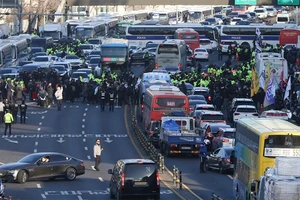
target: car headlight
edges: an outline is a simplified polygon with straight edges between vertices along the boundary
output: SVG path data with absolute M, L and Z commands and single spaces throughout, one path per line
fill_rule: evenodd
M 8 170 L 8 173 L 13 175 L 16 176 L 18 172 L 18 170 Z

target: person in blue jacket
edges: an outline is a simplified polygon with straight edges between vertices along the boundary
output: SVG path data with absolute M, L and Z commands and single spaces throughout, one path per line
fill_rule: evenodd
M 208 155 L 207 146 L 208 145 L 210 144 L 210 141 L 207 139 L 206 138 L 200 146 L 200 156 L 199 154 L 200 158 L 200 173 L 205 173 L 205 165 L 207 158 Z

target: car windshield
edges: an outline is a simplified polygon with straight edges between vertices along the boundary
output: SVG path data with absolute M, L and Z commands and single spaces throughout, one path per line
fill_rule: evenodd
M 256 113 L 256 109 L 254 108 L 237 108 L 237 112 L 248 113 Z
M 100 44 L 100 41 L 99 40 L 95 40 L 94 38 L 94 40 L 90 39 L 88 42 L 91 44 L 98 45 Z
M 211 44 L 210 40 L 200 40 L 200 44 L 205 45 Z
M 51 66 L 51 68 L 57 69 L 59 71 L 66 71 L 65 67 L 63 66 Z
M 206 104 L 206 101 L 202 100 L 191 100 L 190 99 L 189 104 L 192 109 L 195 105 L 200 104 Z
M 33 60 L 36 62 L 48 62 L 49 60 L 49 58 L 47 57 L 37 57 Z
M 92 55 L 97 55 L 98 56 L 102 53 L 99 51 L 93 51 L 90 53 L 90 57 Z
M 91 58 L 90 60 L 90 64 L 98 64 L 100 62 L 100 58 Z
M 209 92 L 204 90 L 200 90 L 198 91 L 194 91 L 194 95 L 201 95 L 206 96 L 210 93 Z
M 195 52 L 206 52 L 206 50 L 204 49 L 195 49 Z
M 264 13 L 266 11 L 262 10 L 256 10 L 253 12 L 260 13 Z
M 268 8 L 265 10 L 269 11 L 273 11 L 273 8 Z
M 12 73 L 13 70 L 11 69 L 1 69 L 0 72 L 1 76 L 3 74 Z
M 197 107 L 196 110 L 209 110 L 214 111 L 214 107 L 208 106 L 200 106 L 202 107 Z
M 223 120 L 221 121 L 225 120 L 224 116 L 222 115 L 208 114 L 209 115 L 204 115 L 202 116 L 202 120 L 214 121 L 221 120 Z
M 34 163 L 40 158 L 37 156 L 32 155 L 28 155 L 24 157 L 17 162 L 19 163 Z
M 78 47 L 82 50 L 86 50 L 93 49 L 93 46 L 91 45 L 81 45 Z
M 23 66 L 21 70 L 19 71 L 25 71 L 30 72 L 35 70 L 39 67 L 37 66 Z
M 205 97 L 202 95 L 190 95 L 188 96 L 189 100 L 205 100 Z
M 174 72 L 179 71 L 179 68 L 177 67 L 165 67 L 165 70 L 170 72 Z
M 65 57 L 67 58 L 65 59 L 79 59 L 79 57 L 74 55 L 70 55 Z
M 88 78 L 88 77 L 87 73 L 73 73 L 71 78 L 79 78 L 81 76 L 83 78 Z
M 217 133 L 218 132 L 220 128 L 230 128 L 230 125 L 223 124 L 225 125 L 221 124 L 214 125 L 216 124 L 212 125 L 210 125 L 211 131 L 213 133 Z
M 125 181 L 148 181 L 148 180 L 151 176 L 155 176 L 156 169 L 156 165 L 154 164 L 130 164 L 126 165 L 124 173 L 125 175 Z
M 223 137 L 228 138 L 234 139 L 235 137 L 234 138 L 235 134 L 234 132 L 224 132 L 223 135 Z
M 214 18 L 208 18 L 204 21 L 212 22 L 216 22 L 216 19 Z

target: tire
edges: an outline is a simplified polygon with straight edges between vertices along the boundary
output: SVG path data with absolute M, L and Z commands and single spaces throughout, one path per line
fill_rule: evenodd
M 24 170 L 20 170 L 17 176 L 17 182 L 22 184 L 26 182 L 28 179 L 28 173 Z
M 110 187 L 110 199 L 115 199 L 116 196 L 112 193 L 112 189 Z
M 224 170 L 223 165 L 222 163 L 219 163 L 219 172 L 220 174 L 224 174 Z
M 76 176 L 76 171 L 73 167 L 69 167 L 66 171 L 66 175 L 65 176 L 66 180 L 71 181 L 75 180 L 77 175 Z

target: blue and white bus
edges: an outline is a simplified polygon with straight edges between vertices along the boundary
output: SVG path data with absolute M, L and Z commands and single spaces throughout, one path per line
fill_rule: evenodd
M 213 48 L 216 48 L 218 44 L 219 40 L 219 33 L 218 28 L 217 28 L 213 26 L 204 26 L 199 24 L 191 23 L 183 23 L 185 24 L 171 25 L 164 25 L 156 26 L 149 25 L 145 26 L 139 25 L 128 26 L 126 32 L 126 39 L 129 41 L 129 45 L 132 46 L 145 47 L 147 43 L 154 43 L 159 44 L 166 39 L 174 39 L 175 32 L 177 29 L 184 28 L 191 28 L 198 32 L 200 36 L 201 39 L 210 39 L 212 43 Z
M 0 41 L 0 67 L 6 67 L 11 65 L 12 61 L 12 45 L 9 43 L 1 43 Z
M 222 41 L 235 41 L 240 45 L 253 47 L 253 40 L 255 39 L 256 35 L 256 28 L 259 28 L 261 35 L 262 41 L 263 43 L 267 43 L 273 45 L 279 44 L 279 39 L 280 31 L 285 28 L 285 26 L 271 25 L 252 26 L 246 25 L 234 25 L 236 26 L 228 25 L 223 25 L 225 26 L 221 26 L 220 35 L 221 42 Z
M 27 61 L 28 59 L 29 52 L 27 40 L 25 39 L 17 38 L 13 38 L 15 39 L 5 39 L 1 40 L 2 45 L 3 44 L 7 44 L 11 46 L 11 48 L 7 47 L 6 46 L 3 50 L 3 52 L 5 56 L 5 62 L 8 63 L 15 65 L 18 65 L 20 61 Z M 5 52 L 9 50 L 7 49 L 10 49 L 10 54 L 7 52 Z

